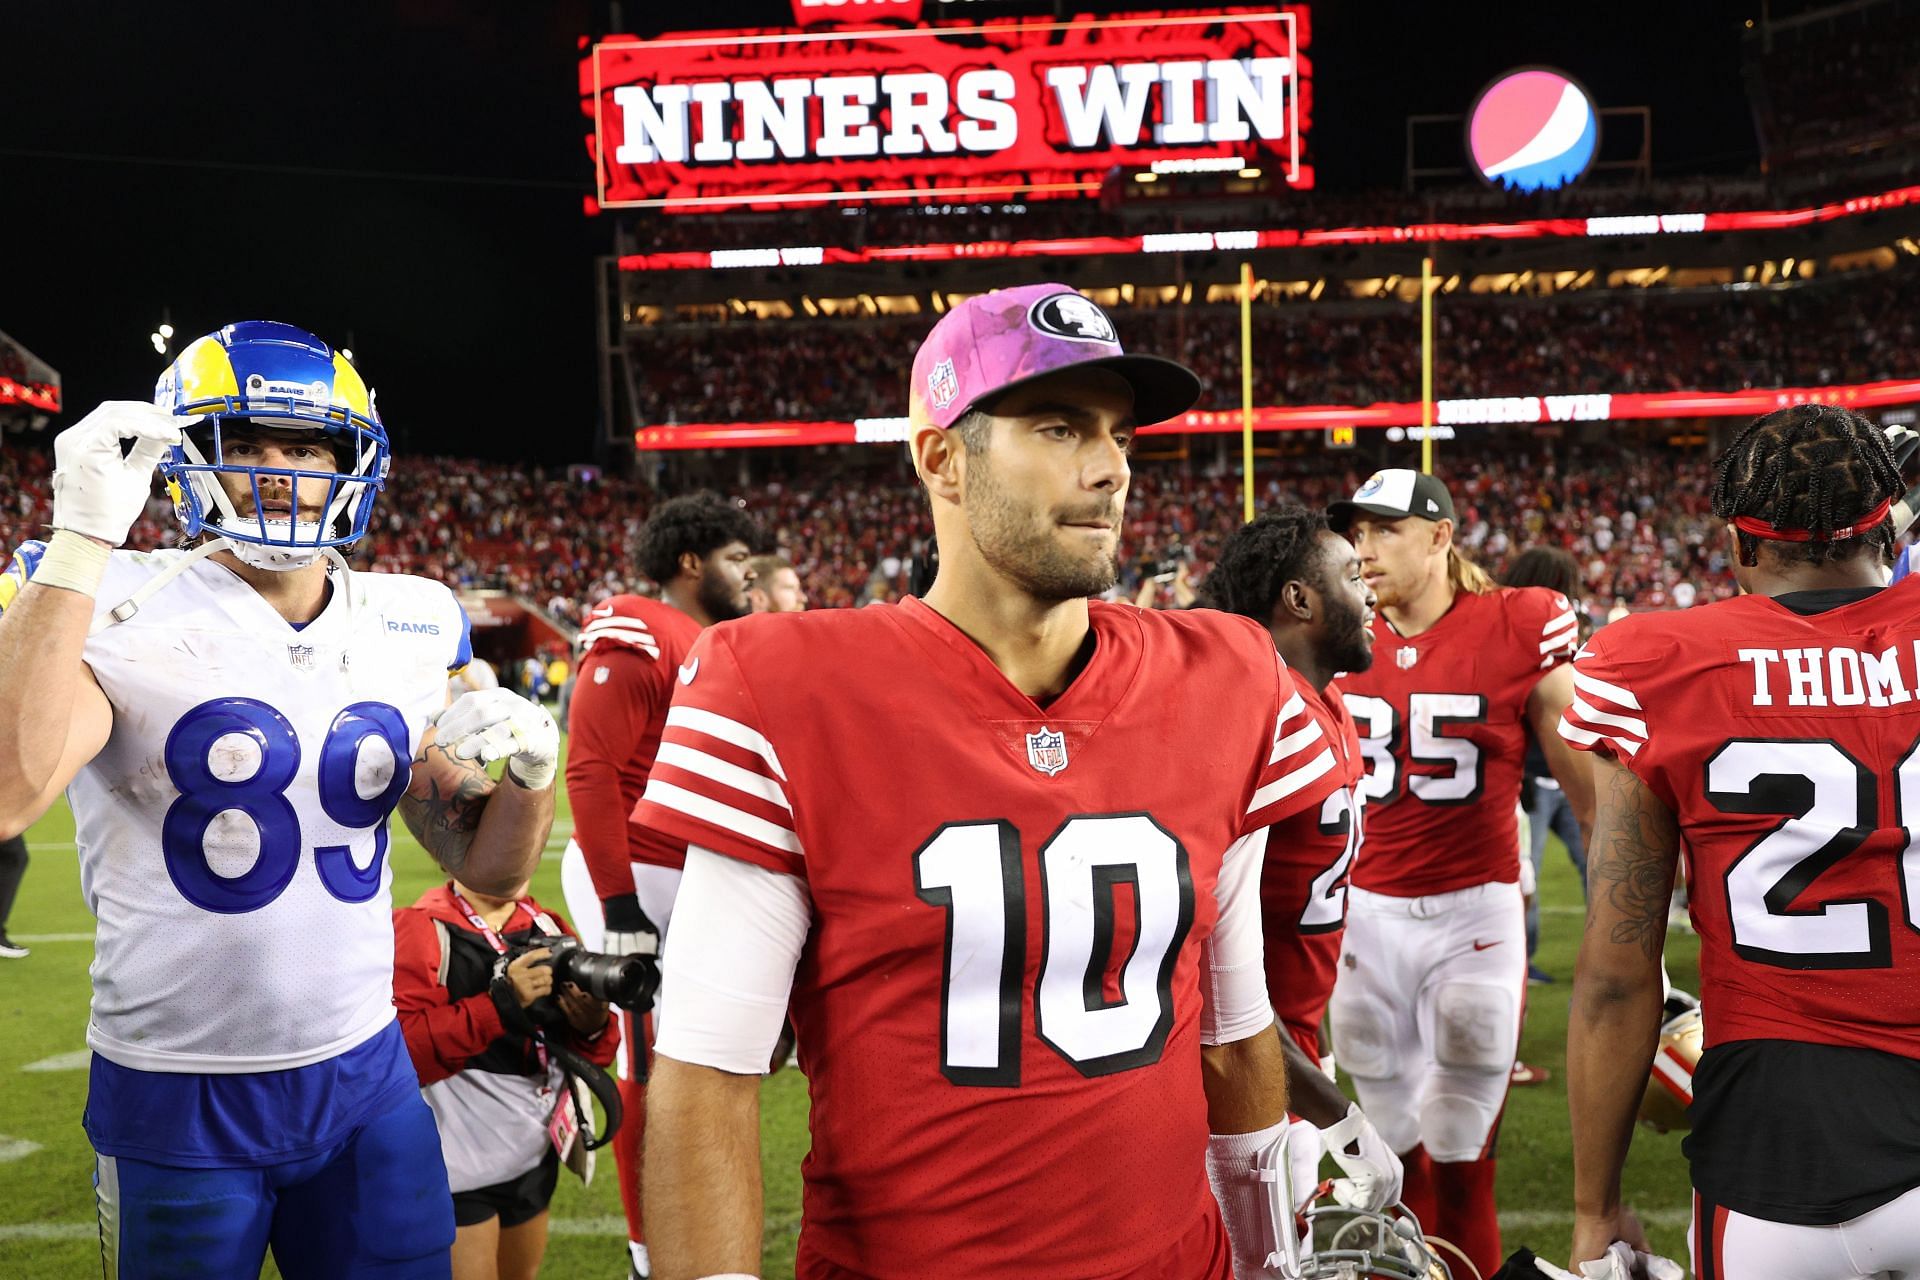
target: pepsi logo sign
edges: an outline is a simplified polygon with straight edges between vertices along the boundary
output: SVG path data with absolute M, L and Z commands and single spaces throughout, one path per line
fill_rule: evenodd
M 1467 145 L 1470 162 L 1477 173 L 1488 183 L 1524 192 L 1560 189 L 1578 180 L 1592 164 L 1598 149 L 1599 117 L 1593 101 L 1583 87 L 1563 72 L 1546 68 L 1529 68 L 1506 73 L 1489 84 L 1475 101 L 1467 119 Z

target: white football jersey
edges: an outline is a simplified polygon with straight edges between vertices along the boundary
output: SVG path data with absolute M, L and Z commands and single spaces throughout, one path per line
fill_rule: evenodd
M 132 617 L 89 637 L 83 655 L 115 710 L 110 740 L 70 785 L 84 895 L 97 920 L 89 1046 L 121 1066 L 156 1071 L 231 1073 L 288 1069 L 323 1061 L 357 1046 L 394 1019 L 387 818 L 404 792 L 411 759 L 428 717 L 447 703 L 447 672 L 467 657 L 466 616 L 446 586 L 419 577 L 355 572 L 314 621 L 296 630 L 242 579 L 213 560 L 201 560 L 158 591 Z M 96 597 L 100 617 L 185 552 L 116 552 Z

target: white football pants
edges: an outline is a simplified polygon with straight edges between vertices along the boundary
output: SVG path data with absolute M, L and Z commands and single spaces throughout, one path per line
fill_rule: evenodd
M 1422 1144 L 1434 1160 L 1445 1163 L 1477 1160 L 1486 1155 L 1508 1091 L 1518 1040 L 1526 974 L 1523 903 L 1517 884 L 1492 883 L 1428 897 L 1400 898 L 1351 888 L 1342 956 L 1329 1011 L 1333 1043 L 1340 1063 L 1355 1080 L 1359 1103 L 1384 1140 L 1399 1154 Z

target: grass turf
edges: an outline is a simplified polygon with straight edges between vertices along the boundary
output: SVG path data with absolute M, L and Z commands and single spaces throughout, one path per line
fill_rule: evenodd
M 78 1280 L 101 1275 L 91 1185 L 92 1156 L 79 1122 L 86 1094 L 85 1043 L 93 921 L 80 895 L 71 816 L 62 802 L 27 834 L 33 860 L 7 928 L 34 950 L 26 960 L 0 961 L 0 1274 L 15 1280 Z M 1543 937 L 1537 962 L 1560 982 L 1532 988 L 1521 1056 L 1553 1072 L 1548 1084 L 1513 1091 L 1502 1130 L 1497 1190 L 1508 1249 L 1525 1244 L 1553 1259 L 1563 1260 L 1570 1232 L 1571 1167 L 1564 1082 L 1568 984 L 1580 933 L 1580 893 L 1572 871 L 1557 842 L 1550 845 L 1542 887 Z M 790 1280 L 799 1218 L 799 1161 L 807 1147 L 805 1083 L 795 1071 L 770 1078 L 763 1089 L 763 1162 L 766 1178 L 765 1280 Z M 610 1153 L 604 1153 L 591 1188 L 564 1174 L 552 1205 L 553 1228 L 544 1273 L 566 1278 L 621 1280 L 626 1274 L 624 1227 Z M 1689 1187 L 1676 1136 L 1637 1135 L 1625 1182 L 1660 1251 L 1682 1258 Z M 395 903 L 408 904 L 440 880 L 438 870 L 397 822 L 391 846 Z M 558 861 L 571 825 L 563 797 L 556 827 L 532 891 L 543 903 L 563 908 Z M 1694 990 L 1698 947 L 1691 935 L 1670 938 L 1669 957 L 1675 983 Z

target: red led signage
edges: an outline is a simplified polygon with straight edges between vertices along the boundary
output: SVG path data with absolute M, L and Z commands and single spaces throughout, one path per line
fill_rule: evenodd
M 1731 392 L 1685 390 L 1653 393 L 1544 394 L 1435 401 L 1434 427 L 1440 434 L 1468 425 L 1513 425 L 1757 415 L 1797 404 L 1813 402 L 1838 404 L 1857 411 L 1920 402 L 1920 380 L 1900 380 L 1857 385 L 1816 388 L 1754 388 Z M 642 427 L 634 433 L 635 445 L 640 451 L 754 446 L 893 443 L 907 439 L 908 421 L 904 416 L 843 421 L 695 423 Z M 1260 431 L 1317 430 L 1329 427 L 1363 427 L 1418 432 L 1423 407 L 1416 401 L 1353 406 L 1326 405 L 1261 407 L 1254 410 L 1253 429 Z M 1142 428 L 1142 436 L 1241 431 L 1241 411 L 1236 408 L 1194 410 L 1168 422 Z
M 1879 211 L 1920 204 L 1920 185 L 1815 206 L 1785 210 L 1729 211 L 1541 219 L 1514 222 L 1442 223 L 1311 229 L 1253 229 L 1133 235 L 846 247 L 817 245 L 652 252 L 621 256 L 618 266 L 626 271 L 669 271 L 864 263 L 1024 257 L 1056 258 L 1293 248 L 1338 245 L 1377 245 L 1566 238 L 1675 237 L 1711 232 L 1773 231 L 1815 225 Z
M 1298 188 L 1313 183 L 1304 143 L 1310 115 L 1307 10 L 1289 8 L 1134 15 L 1057 23 L 1018 19 L 906 29 L 811 32 L 713 32 L 650 40 L 616 39 L 593 46 L 582 64 L 583 105 L 595 124 L 590 141 L 600 206 L 688 210 L 914 198 L 952 200 L 1088 196 L 1113 168 L 1169 163 L 1230 170 L 1251 166 L 1276 171 Z
M 917 23 L 921 18 L 922 0 L 791 0 L 796 26 L 807 29 L 826 27 L 867 26 L 878 20 L 890 20 Z

